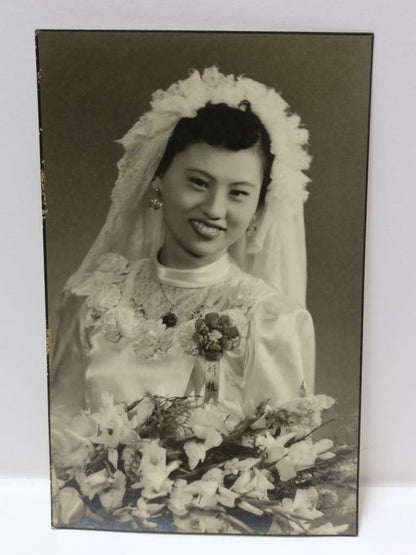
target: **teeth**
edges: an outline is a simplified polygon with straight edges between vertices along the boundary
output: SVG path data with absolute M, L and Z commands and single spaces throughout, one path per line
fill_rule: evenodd
M 205 224 L 200 221 L 195 220 L 191 220 L 191 222 L 193 226 L 196 230 L 198 232 L 202 235 L 206 237 L 214 237 L 220 234 L 222 230 L 217 227 L 212 226 L 208 225 Z

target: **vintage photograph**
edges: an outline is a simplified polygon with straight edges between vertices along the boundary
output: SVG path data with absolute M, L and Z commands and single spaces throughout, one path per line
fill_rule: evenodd
M 366 199 L 373 34 L 146 31 L 81 31 L 39 30 L 36 34 L 46 283 L 52 526 L 56 527 L 139 532 L 286 535 L 356 535 L 358 531 L 358 473 Z

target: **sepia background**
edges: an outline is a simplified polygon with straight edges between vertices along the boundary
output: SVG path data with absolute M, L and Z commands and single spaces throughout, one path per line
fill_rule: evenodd
M 317 345 L 317 376 L 316 391 L 329 394 L 338 399 L 342 412 L 357 413 L 359 400 L 367 151 L 372 37 L 368 35 L 248 33 L 146 32 L 68 32 L 44 31 L 38 34 L 42 144 L 47 195 L 46 244 L 49 327 L 56 328 L 55 311 L 63 283 L 78 267 L 105 220 L 117 171 L 116 164 L 122 153 L 122 147 L 115 143 L 149 107 L 151 93 L 187 76 L 189 67 L 199 69 L 216 64 L 223 73 L 245 74 L 278 90 L 310 131 L 310 151 L 313 161 L 308 175 L 311 179 L 309 199 L 305 206 L 305 216 L 308 259 L 308 307 L 314 319 Z

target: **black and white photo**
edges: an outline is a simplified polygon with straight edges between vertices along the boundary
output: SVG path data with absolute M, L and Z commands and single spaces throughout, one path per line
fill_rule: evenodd
M 49 359 L 48 364 L 52 523 L 54 527 L 181 533 L 297 535 L 356 535 L 365 224 L 372 45 L 372 34 L 98 31 L 44 31 L 37 32 L 39 104 Z

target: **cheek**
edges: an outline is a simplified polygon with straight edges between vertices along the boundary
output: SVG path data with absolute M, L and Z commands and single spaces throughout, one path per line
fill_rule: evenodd
M 190 210 L 198 202 L 198 198 L 196 194 L 186 188 L 186 186 L 177 186 L 166 188 L 162 193 L 162 201 L 166 212 L 170 213 L 174 218 L 176 214 Z
M 229 222 L 233 228 L 240 231 L 246 229 L 255 213 L 257 207 L 252 203 L 242 203 L 238 204 L 236 203 L 229 211 Z

